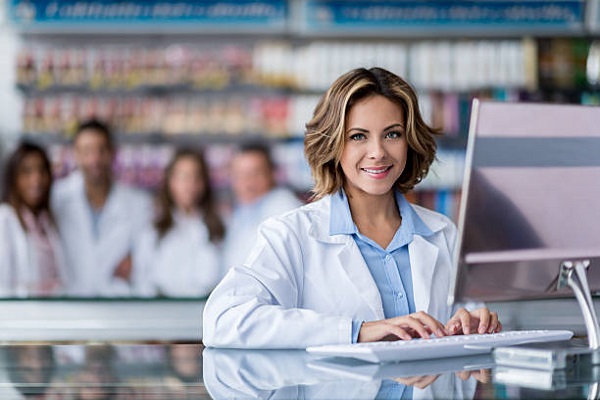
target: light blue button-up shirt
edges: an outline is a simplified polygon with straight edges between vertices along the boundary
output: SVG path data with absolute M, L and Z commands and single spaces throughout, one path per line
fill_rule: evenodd
M 330 235 L 346 234 L 352 236 L 358 246 L 361 253 L 380 292 L 385 319 L 405 315 L 415 312 L 415 308 L 411 268 L 408 249 L 408 245 L 412 240 L 414 235 L 428 236 L 433 233 L 424 223 L 401 193 L 397 191 L 395 195 L 402 221 L 392 240 L 385 249 L 371 239 L 361 234 L 352 219 L 347 197 L 343 189 L 331 196 L 331 204 Z M 362 321 L 353 321 L 352 330 L 352 340 L 356 343 Z

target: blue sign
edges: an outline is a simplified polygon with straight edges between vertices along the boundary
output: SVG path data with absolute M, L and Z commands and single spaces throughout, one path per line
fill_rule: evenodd
M 414 1 L 384 0 L 363 1 L 325 0 L 307 0 L 305 7 L 305 28 L 309 31 L 330 31 L 365 28 L 374 31 L 383 31 L 392 29 L 401 30 L 405 28 L 432 28 L 440 30 L 451 28 L 463 29 L 475 27 L 482 30 L 503 28 L 510 29 L 517 27 L 529 29 L 537 27 L 554 28 L 583 28 L 585 5 L 583 0 L 533 1 L 496 1 L 492 0 L 472 1 Z
M 160 23 L 195 24 L 210 26 L 243 25 L 273 27 L 285 27 L 288 13 L 286 0 L 265 0 L 261 1 L 247 0 L 224 1 L 208 0 L 163 1 L 157 0 L 134 0 L 124 1 L 114 0 L 92 1 L 69 0 L 65 1 L 41 0 L 12 0 L 10 4 L 10 17 L 20 25 L 44 26 L 61 24 L 78 25 L 122 25 L 135 24 L 152 25 Z

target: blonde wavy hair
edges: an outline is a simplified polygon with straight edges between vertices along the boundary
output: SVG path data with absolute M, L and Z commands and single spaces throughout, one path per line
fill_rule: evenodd
M 345 179 L 340 163 L 345 141 L 345 120 L 350 109 L 356 102 L 371 96 L 380 95 L 397 104 L 402 110 L 405 122 L 408 150 L 406 167 L 394 186 L 403 193 L 410 190 L 425 177 L 431 164 L 434 160 L 437 147 L 435 139 L 439 132 L 425 123 L 420 114 L 417 97 L 410 85 L 400 77 L 382 68 L 359 68 L 350 71 L 337 79 L 321 98 L 315 109 L 313 117 L 306 125 L 304 141 L 304 150 L 315 184 L 312 191 L 314 200 L 336 192 L 343 186 Z

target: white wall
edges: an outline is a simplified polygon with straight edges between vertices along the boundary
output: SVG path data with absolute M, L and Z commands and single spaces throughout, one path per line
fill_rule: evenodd
M 7 15 L 7 7 L 8 0 L 0 0 L 0 152 L 6 151 L 18 138 L 20 134 L 22 102 L 21 97 L 15 85 L 16 79 L 16 68 L 15 70 L 16 57 L 20 41 L 20 37 L 8 20 Z

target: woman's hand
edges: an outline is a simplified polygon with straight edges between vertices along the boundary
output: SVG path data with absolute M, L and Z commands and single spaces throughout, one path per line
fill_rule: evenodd
M 460 308 L 448 322 L 445 327 L 446 331 L 451 335 L 478 333 L 480 334 L 500 332 L 502 329 L 502 325 L 498 319 L 497 313 L 491 311 L 486 307 L 470 312 L 463 308 Z
M 409 340 L 415 337 L 429 338 L 432 333 L 439 337 L 447 335 L 444 325 L 428 314 L 422 311 L 409 315 L 369 322 L 364 322 L 360 329 L 358 337 L 358 342 L 369 342 L 387 340 L 393 341 L 396 340 Z
M 411 386 L 415 387 L 419 389 L 424 389 L 434 383 L 438 379 L 440 375 L 429 375 L 427 376 L 419 376 L 403 378 L 395 378 L 394 381 L 398 383 L 402 384 L 406 386 Z
M 479 369 L 481 370 L 465 371 L 456 372 L 456 374 L 461 380 L 466 381 L 472 377 L 479 382 L 484 383 L 489 383 L 491 380 L 491 369 Z

